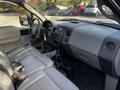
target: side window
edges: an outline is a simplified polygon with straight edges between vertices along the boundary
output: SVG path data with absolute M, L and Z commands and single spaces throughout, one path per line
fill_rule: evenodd
M 22 14 L 24 11 L 24 9 L 17 5 L 9 2 L 0 2 L 0 14 Z
M 21 7 L 15 4 L 8 1 L 3 1 L 5 2 L 0 2 L 0 15 L 2 19 L 2 21 L 0 21 L 0 24 L 3 25 L 21 25 L 20 18 L 20 16 L 22 16 L 26 18 L 26 16 L 25 9 L 24 9 Z

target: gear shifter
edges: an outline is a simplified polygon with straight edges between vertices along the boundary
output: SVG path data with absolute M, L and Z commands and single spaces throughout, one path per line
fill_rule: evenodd
M 43 53 L 47 52 L 46 51 L 46 46 L 47 38 L 46 29 L 44 28 L 41 29 L 42 33 L 43 43 L 43 50 L 44 48 Z

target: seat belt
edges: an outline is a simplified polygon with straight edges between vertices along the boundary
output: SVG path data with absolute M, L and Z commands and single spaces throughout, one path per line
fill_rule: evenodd
M 25 79 L 25 76 L 21 73 L 24 71 L 24 67 L 21 63 L 17 62 L 13 62 L 11 65 L 13 69 L 13 74 L 12 76 L 14 83 L 16 89 Z
M 4 67 L 1 63 L 0 66 L 1 67 L 0 70 L 5 73 L 11 78 L 10 74 L 9 73 Z
M 120 76 L 119 78 L 116 90 L 120 90 Z

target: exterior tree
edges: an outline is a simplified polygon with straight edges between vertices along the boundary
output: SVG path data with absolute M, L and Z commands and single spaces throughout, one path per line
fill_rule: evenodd
M 40 13 L 41 13 L 46 10 L 46 0 L 28 0 L 28 2 L 31 6 L 35 7 L 33 8 L 35 9 Z
M 32 5 L 33 6 L 35 6 L 41 4 L 42 0 L 28 0 L 28 3 Z

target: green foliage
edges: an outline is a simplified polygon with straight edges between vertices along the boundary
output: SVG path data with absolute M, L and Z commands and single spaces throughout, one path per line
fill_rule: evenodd
M 77 5 L 81 3 L 81 2 L 88 3 L 88 4 L 91 3 L 92 0 L 47 0 L 47 4 L 48 6 L 51 5 L 49 6 L 60 5 L 64 6 Z

